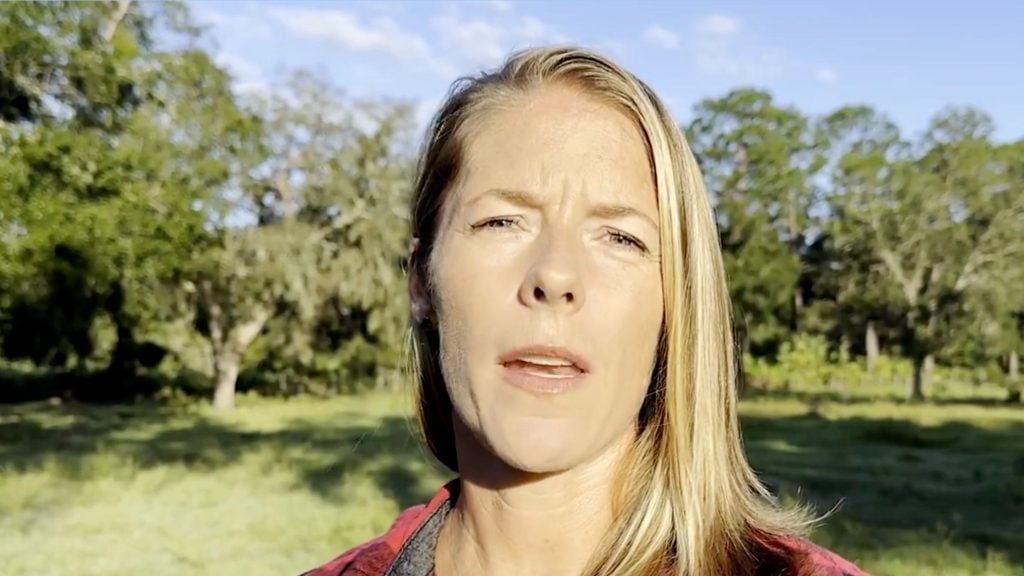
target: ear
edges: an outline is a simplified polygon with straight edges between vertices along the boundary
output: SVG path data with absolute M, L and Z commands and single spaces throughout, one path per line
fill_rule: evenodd
M 432 304 L 421 264 L 420 242 L 419 238 L 413 237 L 410 242 L 408 252 L 408 288 L 413 317 L 417 324 L 432 320 L 433 314 Z

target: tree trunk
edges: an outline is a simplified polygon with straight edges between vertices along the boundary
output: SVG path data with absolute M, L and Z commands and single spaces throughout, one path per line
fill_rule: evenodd
M 877 365 L 879 353 L 879 346 L 878 337 L 874 321 L 868 321 L 866 329 L 865 338 L 867 368 L 868 374 L 873 373 Z
M 740 349 L 743 356 L 750 354 L 751 348 L 751 343 L 749 333 L 751 321 L 748 314 L 744 311 L 743 316 L 743 324 L 739 332 L 739 336 L 741 343 Z
M 131 0 L 118 0 L 115 10 L 108 21 L 102 26 L 101 35 L 104 43 L 109 43 L 112 39 L 118 27 L 124 19 L 131 5 Z
M 934 368 L 934 357 L 930 353 L 924 356 L 915 355 L 913 359 L 913 370 L 912 385 L 910 399 L 914 401 L 920 401 L 924 400 L 924 389 L 929 388 L 932 373 Z
M 734 345 L 736 356 L 734 363 L 736 367 L 736 382 L 735 384 L 738 394 L 743 395 L 746 391 L 750 383 L 747 377 L 745 362 L 747 356 L 750 350 L 750 342 L 747 329 L 749 325 L 749 319 L 744 312 L 742 325 L 734 326 L 734 334 L 737 341 Z
M 125 309 L 125 290 L 122 282 L 118 281 L 112 285 L 106 304 L 106 309 L 115 327 L 116 339 L 110 359 L 106 368 L 107 388 L 101 393 L 107 399 L 125 400 L 136 391 L 138 383 L 136 379 L 137 366 L 136 359 L 137 344 L 135 337 L 135 329 L 137 322 Z
M 214 359 L 216 384 L 214 399 L 214 407 L 218 409 L 232 409 L 234 406 L 235 390 L 239 369 L 240 360 L 238 355 L 230 352 L 221 355 Z
M 257 308 L 249 321 L 240 324 L 225 334 L 222 327 L 211 319 L 210 328 L 211 334 L 221 334 L 222 340 L 211 339 L 213 345 L 216 386 L 214 400 L 214 406 L 219 409 L 230 409 L 234 407 L 234 400 L 236 384 L 242 356 L 259 334 L 270 316 L 269 308 Z
M 793 305 L 794 303 L 794 314 L 792 326 L 794 332 L 798 332 L 800 331 L 802 315 L 805 305 L 801 288 L 798 283 L 795 291 Z
M 1019 354 L 1016 350 L 1010 351 L 1008 369 L 1008 391 L 1007 403 L 1020 403 L 1022 393 L 1020 375 L 1020 361 Z

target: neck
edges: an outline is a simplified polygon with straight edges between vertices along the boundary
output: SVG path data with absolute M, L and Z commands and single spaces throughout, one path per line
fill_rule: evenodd
M 472 441 L 456 442 L 460 464 L 460 495 L 439 536 L 436 554 L 436 573 L 440 576 L 460 576 L 468 574 L 487 574 L 496 576 L 529 574 L 535 576 L 580 574 L 612 523 L 615 480 L 620 463 L 633 437 L 626 435 L 594 459 L 568 470 L 549 473 L 529 473 L 509 468 Z

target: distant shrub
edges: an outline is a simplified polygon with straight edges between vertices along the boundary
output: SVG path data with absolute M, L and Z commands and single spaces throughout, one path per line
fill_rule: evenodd
M 796 388 L 818 388 L 834 385 L 838 377 L 848 377 L 856 371 L 847 365 L 849 361 L 829 362 L 829 347 L 825 339 L 819 336 L 799 335 L 791 340 L 783 343 L 775 360 L 746 356 L 744 360 L 748 379 L 755 388 L 770 390 L 790 390 Z
M 776 359 L 744 356 L 744 366 L 747 385 L 756 390 L 775 392 L 796 392 L 834 395 L 840 398 L 856 397 L 901 399 L 906 397 L 913 374 L 912 362 L 908 359 L 884 354 L 877 359 L 873 371 L 868 372 L 864 358 L 852 358 L 846 348 L 833 348 L 822 336 L 798 335 L 780 346 Z M 953 399 L 980 398 L 1002 398 L 1006 394 L 1007 378 L 998 364 L 992 363 L 987 365 L 968 367 L 936 365 L 925 393 L 927 397 Z
M 877 361 L 872 376 L 877 381 L 893 384 L 902 384 L 908 381 L 912 376 L 913 370 L 912 363 L 907 359 L 886 355 L 881 355 Z

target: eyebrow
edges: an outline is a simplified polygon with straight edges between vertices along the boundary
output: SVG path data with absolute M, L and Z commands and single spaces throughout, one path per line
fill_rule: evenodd
M 534 194 L 521 190 L 507 189 L 491 189 L 479 195 L 468 202 L 468 207 L 487 197 L 493 197 L 511 204 L 527 208 L 538 209 L 544 205 Z M 591 208 L 588 215 L 592 217 L 610 219 L 634 217 L 644 221 L 655 230 L 660 229 L 655 221 L 646 214 L 635 208 L 623 205 L 603 203 L 595 205 Z
M 484 199 L 489 197 L 493 197 L 511 204 L 523 207 L 536 209 L 542 207 L 540 200 L 534 195 L 525 191 L 509 189 L 490 189 L 474 198 L 467 203 L 467 206 L 471 206 Z
M 590 214 L 595 217 L 609 219 L 634 217 L 648 223 L 656 232 L 659 228 L 655 221 L 646 214 L 634 208 L 628 206 L 611 204 L 599 204 L 590 209 Z

